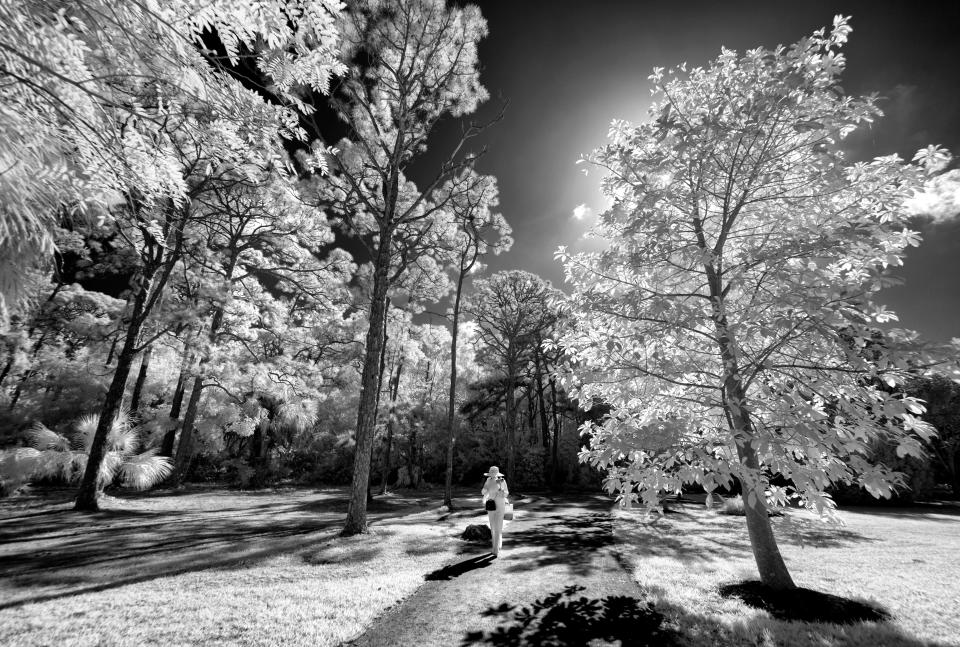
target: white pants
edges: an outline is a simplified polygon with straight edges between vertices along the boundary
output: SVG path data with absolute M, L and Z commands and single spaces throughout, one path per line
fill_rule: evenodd
M 502 548 L 502 534 L 504 522 L 505 503 L 503 498 L 498 497 L 493 499 L 497 506 L 496 510 L 488 511 L 488 516 L 489 524 L 492 534 L 492 553 L 497 556 Z

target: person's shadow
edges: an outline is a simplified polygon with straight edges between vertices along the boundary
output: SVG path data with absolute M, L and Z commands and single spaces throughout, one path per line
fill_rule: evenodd
M 491 552 L 477 557 L 470 558 L 455 564 L 447 565 L 424 576 L 425 581 L 438 581 L 449 580 L 462 575 L 470 571 L 489 566 L 493 562 L 494 558 Z

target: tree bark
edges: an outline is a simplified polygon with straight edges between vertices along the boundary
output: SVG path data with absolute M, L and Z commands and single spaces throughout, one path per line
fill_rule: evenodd
M 361 380 L 361 391 L 358 409 L 354 469 L 347 515 L 342 535 L 347 536 L 366 532 L 367 492 L 370 474 L 370 462 L 375 426 L 376 413 L 375 409 L 377 393 L 380 386 L 378 382 L 380 360 L 383 349 L 383 329 L 386 312 L 386 298 L 389 285 L 390 251 L 392 243 L 393 231 L 390 226 L 382 230 L 378 253 L 375 260 L 374 283 L 366 338 L 364 362 Z
M 462 266 L 458 279 L 452 315 L 450 374 L 450 382 L 448 398 L 447 427 L 447 443 L 444 496 L 443 504 L 449 510 L 453 510 L 452 495 L 453 465 L 455 438 L 455 400 L 457 384 L 457 352 L 459 321 L 459 314 L 464 276 L 464 270 Z
M 507 473 L 508 478 L 514 478 L 514 474 L 516 447 L 516 409 L 514 368 L 511 364 L 507 373 L 509 373 L 506 386 L 506 413 L 505 428 L 507 439 Z
M 32 367 L 35 363 L 35 361 L 46 340 L 47 334 L 44 330 L 31 349 L 30 360 L 30 365 L 24 371 L 14 391 L 9 408 L 10 412 L 14 411 L 16 405 L 22 394 L 22 390 L 31 377 L 35 372 Z
M 398 397 L 399 385 L 404 362 L 404 358 L 401 352 L 395 375 L 391 378 L 390 391 L 390 403 L 388 411 L 387 432 L 385 453 L 381 475 L 381 489 L 380 494 L 385 494 L 387 490 L 391 459 L 391 453 L 393 438 L 395 419 L 396 402 Z
M 554 427 L 552 448 L 551 469 L 554 485 L 558 480 L 559 456 L 559 448 L 562 430 L 562 419 L 557 408 L 557 396 L 555 379 L 552 375 L 549 380 L 551 392 L 551 407 Z
M 130 408 L 131 413 L 137 413 L 150 364 L 153 346 L 149 345 L 141 354 L 141 361 L 139 371 L 131 397 Z
M 952 460 L 952 487 L 953 493 L 956 498 L 960 498 L 960 451 L 954 449 Z
M 115 353 L 116 348 L 118 341 L 118 337 L 114 335 L 104 366 L 107 367 L 112 363 Z
M 414 489 L 418 487 L 416 475 L 417 433 L 416 422 L 410 427 L 410 435 L 408 441 L 408 446 L 407 465 L 410 482 L 410 486 Z
M 192 432 L 198 410 L 199 402 L 203 387 L 201 375 L 194 378 L 190 397 L 186 408 L 178 445 L 174 461 L 174 468 L 169 480 L 173 487 L 179 487 L 182 483 L 189 465 L 192 452 Z
M 136 352 L 136 343 L 145 319 L 144 309 L 150 289 L 152 275 L 144 277 L 143 283 L 135 296 L 131 318 L 113 377 L 102 407 L 87 463 L 75 503 L 75 511 L 98 511 L 99 479 L 101 465 L 106 452 L 106 440 L 114 419 L 120 410 L 132 362 Z
M 752 549 L 762 583 L 774 589 L 783 590 L 796 588 L 779 550 L 767 510 L 765 496 L 760 478 L 760 462 L 752 442 L 754 435 L 749 413 L 745 405 L 746 397 L 740 377 L 740 371 L 732 336 L 724 310 L 718 274 L 709 266 L 707 272 L 712 297 L 714 327 L 717 333 L 720 355 L 724 365 L 724 407 L 732 424 L 732 432 L 741 463 L 750 470 L 754 478 L 742 483 L 747 527 Z
M 192 362 L 192 354 L 187 350 L 185 350 L 177 383 L 171 405 L 169 416 L 169 420 L 178 420 L 180 415 L 190 363 Z M 164 435 L 161 447 L 160 454 L 164 456 L 173 456 L 177 430 L 177 425 L 171 425 Z

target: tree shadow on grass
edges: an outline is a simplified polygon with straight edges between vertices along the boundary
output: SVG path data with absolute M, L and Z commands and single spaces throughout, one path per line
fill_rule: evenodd
M 800 599 L 780 604 L 781 611 L 767 601 L 770 609 L 760 609 L 767 612 L 744 616 L 733 621 L 702 613 L 696 608 L 681 605 L 672 600 L 668 591 L 658 586 L 642 586 L 643 595 L 654 601 L 657 610 L 665 616 L 667 627 L 675 629 L 683 645 L 747 644 L 796 645 L 800 647 L 819 647 L 827 645 L 845 645 L 852 647 L 956 647 L 947 644 L 924 640 L 908 634 L 900 627 L 887 620 L 888 616 L 884 610 L 858 601 L 813 591 L 800 594 Z M 833 606 L 833 622 L 821 622 L 805 620 L 819 615 L 826 620 L 824 609 L 803 607 L 808 604 L 825 604 Z M 730 586 L 751 589 L 753 583 L 739 583 Z M 754 604 L 744 603 L 758 609 L 760 602 Z
M 887 611 L 867 603 L 800 587 L 789 590 L 775 590 L 757 581 L 746 581 L 722 585 L 717 589 L 722 597 L 737 598 L 750 607 L 764 610 L 778 620 L 842 624 L 852 624 L 862 622 L 879 622 L 888 621 L 891 617 Z
M 537 600 L 530 605 L 521 608 L 505 605 L 485 610 L 482 614 L 489 617 L 503 616 L 504 623 L 491 632 L 470 632 L 463 638 L 462 645 L 528 645 L 534 647 L 546 647 L 583 646 L 599 640 L 638 647 L 650 645 L 665 646 L 675 644 L 673 632 L 663 626 L 664 618 L 649 601 L 626 596 L 609 596 L 601 598 L 574 597 L 585 588 L 578 586 L 572 586 Z
M 943 505 L 918 503 L 908 508 L 900 508 L 886 507 L 881 505 L 869 506 L 841 507 L 841 512 L 848 512 L 867 516 L 882 517 L 893 519 L 920 519 L 940 523 L 960 523 L 960 507 L 953 505 Z
M 342 498 L 330 491 L 302 494 L 286 499 L 281 492 L 276 501 L 268 502 L 261 497 L 228 493 L 214 501 L 202 491 L 197 499 L 176 497 L 177 509 L 158 509 L 146 495 L 140 509 L 119 507 L 94 514 L 77 513 L 65 506 L 62 492 L 54 492 L 49 500 L 37 495 L 23 505 L 7 504 L 0 509 L 0 547 L 1 609 L 68 596 L 111 589 L 186 572 L 245 567 L 286 553 L 308 552 L 323 560 L 322 548 L 340 527 Z M 390 505 L 371 511 L 371 521 L 393 518 L 408 512 L 408 507 Z M 341 561 L 368 561 L 378 552 L 374 547 L 359 548 L 348 557 L 335 556 Z M 107 501 L 111 505 L 135 505 L 129 502 Z
M 617 523 L 615 537 L 618 543 L 629 547 L 627 551 L 637 555 L 670 557 L 692 564 L 714 561 L 725 561 L 731 558 L 751 557 L 752 553 L 743 517 L 736 516 L 698 515 L 679 514 L 666 519 L 660 518 L 648 523 L 637 518 L 630 523 Z M 790 544 L 823 548 L 850 548 L 860 544 L 876 541 L 872 538 L 836 525 L 830 525 L 814 519 L 784 517 L 773 521 L 779 541 Z

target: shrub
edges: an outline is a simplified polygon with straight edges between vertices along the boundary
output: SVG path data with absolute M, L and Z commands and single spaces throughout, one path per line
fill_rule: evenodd
M 11 494 L 30 481 L 41 479 L 61 479 L 67 482 L 78 482 L 85 469 L 99 418 L 93 414 L 88 414 L 77 420 L 72 433 L 61 434 L 49 429 L 41 423 L 35 423 L 28 435 L 30 447 L 8 450 L 0 454 L 0 488 L 5 496 Z M 156 448 L 137 453 L 140 442 L 140 428 L 131 424 L 128 412 L 120 411 L 115 418 L 108 435 L 106 451 L 101 466 L 98 485 L 101 489 L 117 479 L 124 485 L 140 489 L 147 489 L 165 479 L 171 472 L 170 458 L 156 455 Z
M 724 500 L 722 506 L 716 510 L 720 514 L 735 516 L 746 516 L 745 505 L 741 494 Z M 781 510 L 774 508 L 768 509 L 768 516 L 774 516 L 778 517 L 783 515 Z

